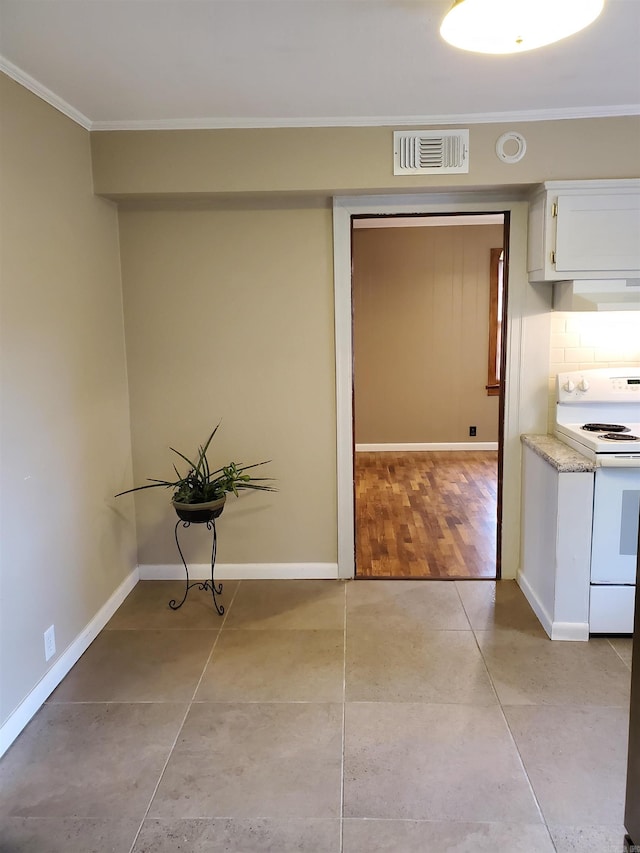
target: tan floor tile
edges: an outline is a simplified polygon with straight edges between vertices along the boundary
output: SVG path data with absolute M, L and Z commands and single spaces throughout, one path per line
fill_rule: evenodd
M 340 630 L 329 631 L 265 630 L 258 633 L 254 631 L 231 630 L 222 632 L 197 694 L 196 701 L 294 701 L 339 702 L 343 701 L 344 658 L 344 632 Z
M 347 623 L 349 627 L 368 628 L 375 626 L 388 631 L 421 629 L 470 630 L 470 626 L 453 582 L 441 581 L 405 581 L 359 580 L 347 584 Z
M 621 853 L 624 849 L 624 842 L 625 830 L 623 826 L 587 826 L 583 827 L 550 827 L 551 835 L 555 844 L 557 853 Z
M 214 607 L 211 593 L 194 588 L 190 589 L 186 602 L 177 610 L 171 610 L 168 602 L 174 598 L 178 603 L 184 595 L 185 581 L 140 581 L 132 591 L 107 625 L 105 630 L 220 630 L 224 617 L 219 616 Z M 223 581 L 223 592 L 218 601 L 228 607 L 233 598 L 239 581 Z
M 347 683 L 344 853 L 443 853 L 447 851 L 549 853 L 553 849 L 512 739 L 488 681 L 483 661 L 488 663 L 513 732 L 559 853 L 617 853 L 621 848 L 631 641 L 622 637 L 579 643 L 550 642 L 514 582 L 326 581 L 224 581 L 228 619 L 217 617 L 209 594 L 193 589 L 183 609 L 174 613 L 166 603 L 183 592 L 180 582 L 142 582 L 0 762 L 0 853 L 128 853 L 212 647 L 214 654 L 135 847 L 135 853 L 209 853 L 223 843 L 228 853 L 338 853 L 341 783 L 344 616 L 347 603 Z
M 217 850 L 226 853 L 340 853 L 340 820 L 278 820 L 257 818 L 253 819 L 178 820 L 172 821 L 146 820 L 132 853 L 175 853 L 180 850 L 186 853 L 212 853 Z
M 168 704 L 98 704 L 44 705 L 0 762 L 0 815 L 31 817 L 136 817 L 142 819 L 185 713 L 186 705 Z
M 337 818 L 339 814 L 340 794 L 342 705 L 298 703 L 276 704 L 201 704 L 192 706 L 150 810 L 150 817 L 165 818 L 218 817 Z
M 244 629 L 253 630 L 276 629 L 309 630 L 313 629 L 340 630 L 344 628 L 344 604 L 345 582 L 330 580 L 249 580 L 242 582 L 224 624 L 224 629 Z
M 503 580 L 499 581 L 459 581 L 455 583 L 473 630 L 488 630 L 494 628 L 515 628 L 523 632 L 531 631 L 542 636 L 546 636 L 536 616 L 516 582 L 512 580 Z
M 371 703 L 349 703 L 346 707 L 344 796 L 346 817 L 537 823 L 540 817 L 512 740 L 499 708 L 481 706 Z
M 204 669 L 217 635 L 210 631 L 104 631 L 94 641 L 49 699 L 50 702 L 104 701 L 190 701 Z
M 0 853 L 128 853 L 138 830 L 140 820 L 122 819 L 24 818 L 4 818 L 0 823 Z
M 448 853 L 476 853 L 554 853 L 554 848 L 545 825 L 490 823 L 480 823 L 354 819 L 348 819 L 344 821 L 343 838 L 343 853 Z
M 384 701 L 481 704 L 498 704 L 483 660 L 471 631 L 438 631 L 422 630 L 386 632 L 373 626 L 368 629 L 361 628 L 347 629 L 346 697 L 348 701 Z
M 476 633 L 480 647 L 501 702 L 506 705 L 547 704 L 601 705 L 627 707 L 629 703 L 630 672 L 605 639 L 591 639 L 588 643 L 552 641 L 545 637 L 526 634 L 508 628 Z
M 627 709 L 596 707 L 529 706 L 505 708 L 506 716 L 547 823 L 555 826 L 621 825 L 623 821 L 626 775 L 628 713 Z

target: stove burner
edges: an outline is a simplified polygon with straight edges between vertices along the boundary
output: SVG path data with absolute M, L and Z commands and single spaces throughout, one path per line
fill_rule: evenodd
M 616 424 L 588 423 L 582 426 L 582 429 L 587 431 L 594 432 L 620 433 L 629 432 L 629 428 L 625 426 Z
M 632 435 L 626 433 L 622 434 L 613 432 L 615 433 L 607 433 L 598 437 L 609 440 L 618 441 L 635 441 L 640 440 L 638 436 Z

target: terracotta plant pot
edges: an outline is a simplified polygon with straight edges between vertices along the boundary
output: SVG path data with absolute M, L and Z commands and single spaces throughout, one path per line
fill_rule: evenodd
M 227 495 L 223 495 L 222 497 L 212 501 L 201 503 L 182 503 L 172 500 L 172 504 L 179 518 L 183 521 L 193 523 L 205 523 L 213 520 L 219 517 L 223 510 Z

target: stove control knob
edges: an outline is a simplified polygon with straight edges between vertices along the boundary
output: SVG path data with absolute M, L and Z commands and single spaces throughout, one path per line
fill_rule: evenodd
M 574 391 L 576 386 L 575 387 L 575 383 L 571 380 L 567 380 L 563 385 L 563 389 L 569 393 Z
M 585 379 L 583 378 L 580 382 L 578 386 L 580 391 L 586 392 L 589 388 L 589 382 Z

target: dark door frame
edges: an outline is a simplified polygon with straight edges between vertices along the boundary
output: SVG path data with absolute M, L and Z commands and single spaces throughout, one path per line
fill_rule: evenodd
M 348 579 L 354 578 L 352 378 L 350 237 L 352 216 L 364 214 L 474 212 L 510 212 L 509 259 L 509 293 L 506 386 L 504 406 L 503 487 L 501 570 L 503 578 L 516 578 L 519 572 L 521 529 L 520 507 L 521 497 L 521 448 L 520 437 L 522 433 L 546 433 L 548 416 L 547 393 L 549 374 L 549 332 L 551 309 L 551 296 L 548 286 L 530 285 L 527 273 L 527 231 L 529 204 L 521 189 L 506 186 L 490 189 L 439 189 L 408 194 L 334 196 L 333 202 L 334 314 L 334 338 L 336 413 L 336 489 L 337 507 L 336 550 L 337 554 L 336 577 Z
M 503 215 L 503 296 L 502 301 L 499 400 L 498 407 L 498 448 L 495 577 L 481 578 L 476 576 L 443 578 L 423 578 L 427 580 L 500 580 L 502 575 L 503 472 L 504 466 L 503 454 L 505 418 L 505 381 L 507 362 L 508 318 L 510 211 L 477 211 L 469 212 L 462 210 L 458 212 L 449 212 L 369 214 L 351 215 L 351 274 L 353 278 L 353 220 L 443 217 L 449 217 L 453 220 L 462 216 Z M 357 534 L 355 482 L 355 374 L 353 368 L 353 332 L 351 342 L 352 354 L 352 406 L 351 410 L 353 446 L 353 517 L 354 539 L 354 577 L 359 578 L 355 548 Z M 408 576 L 402 577 L 394 577 L 393 580 L 417 580 L 416 576 Z M 351 291 L 351 314 L 353 331 L 353 285 Z M 458 223 L 452 222 L 454 226 Z

